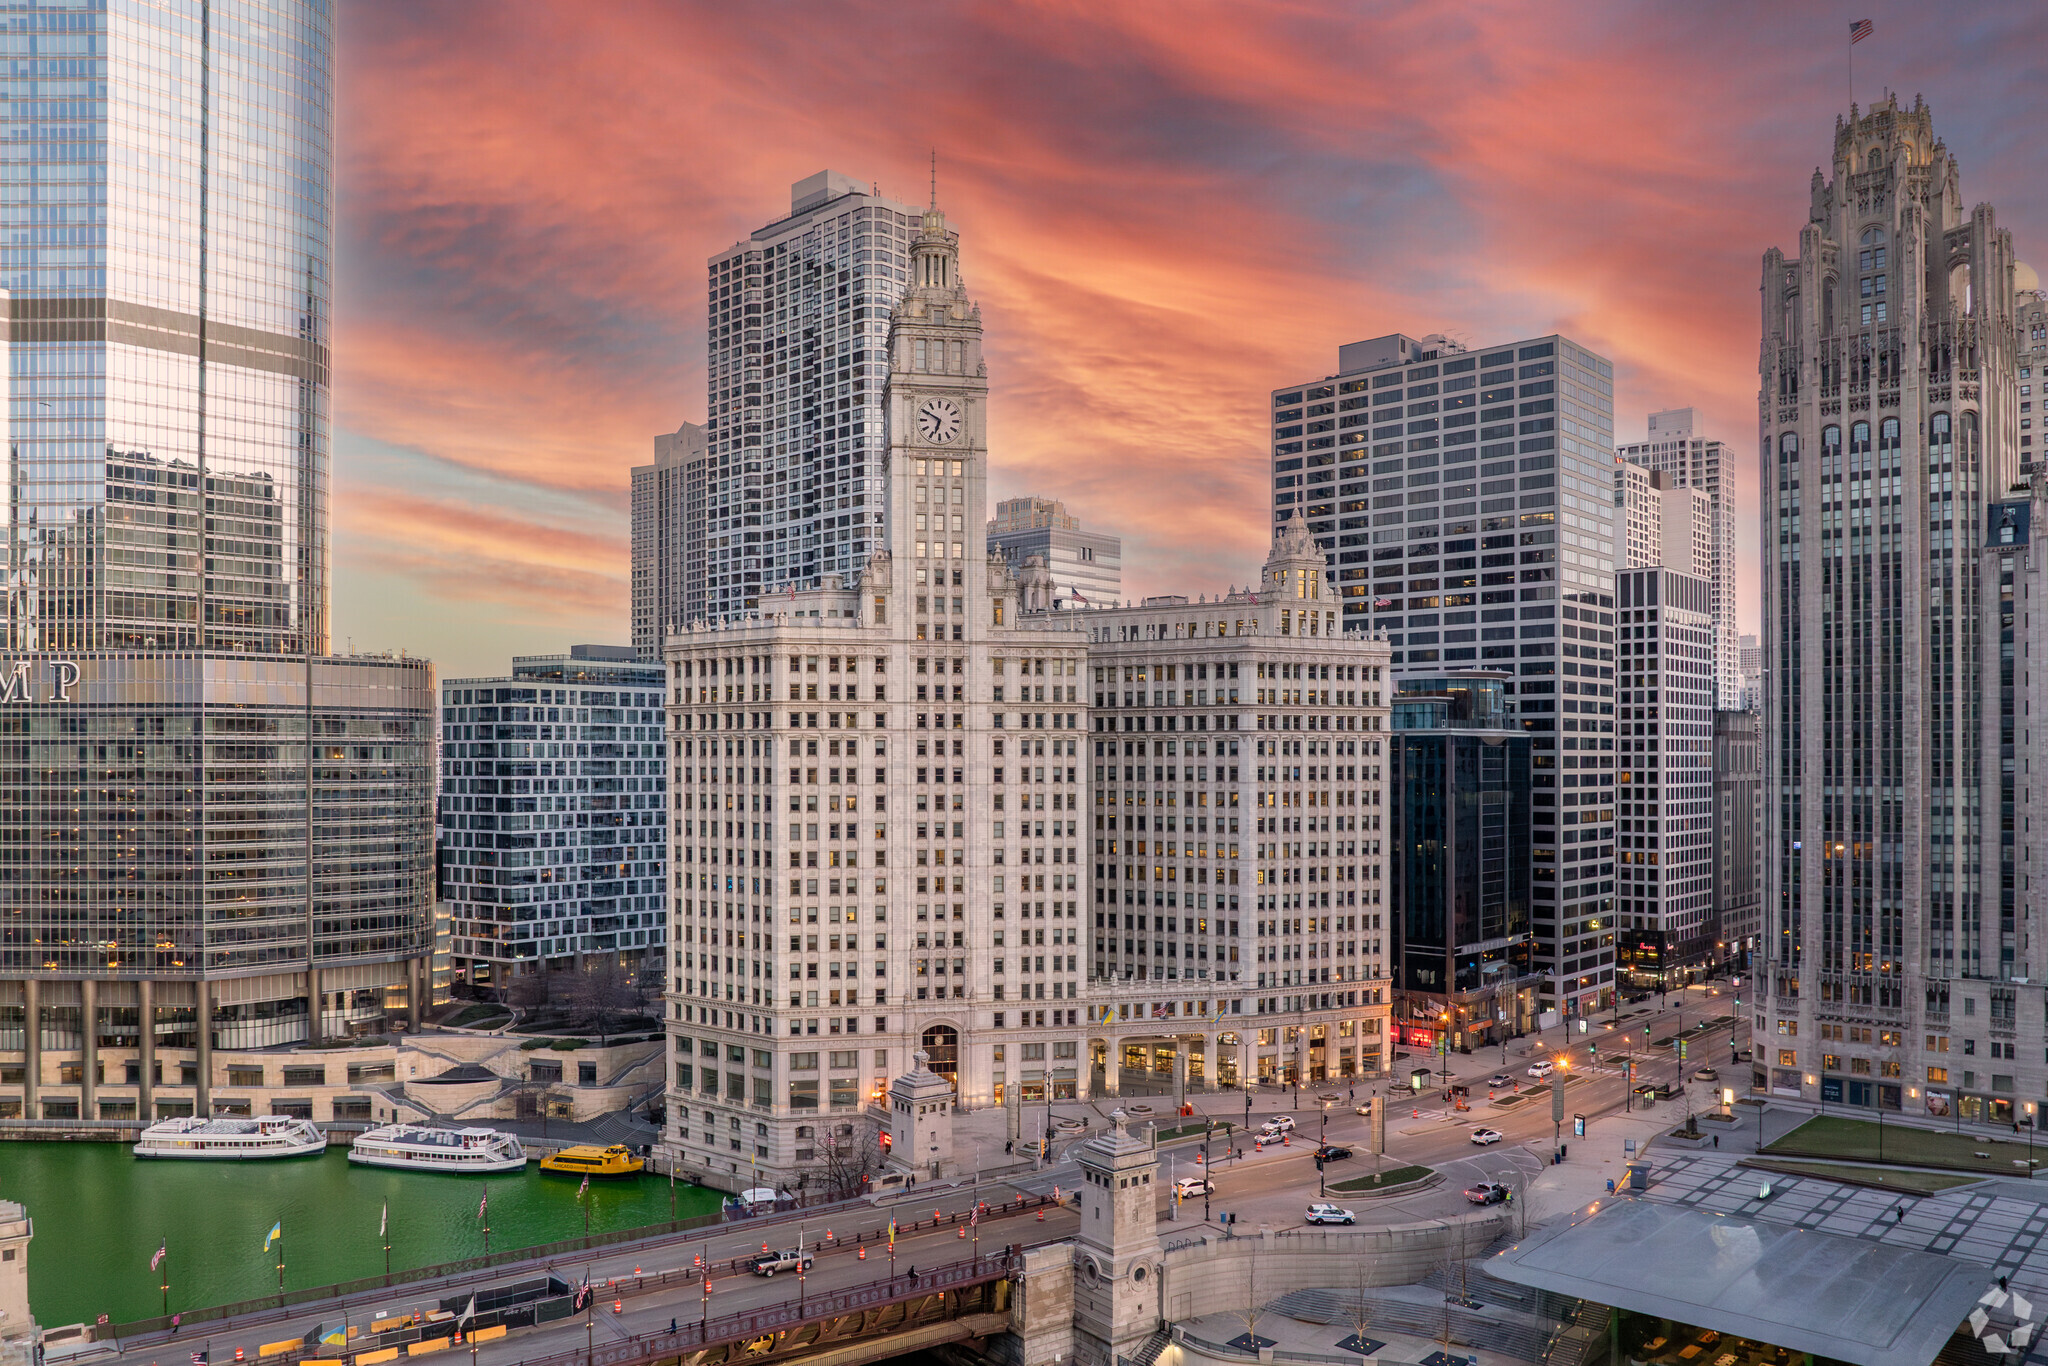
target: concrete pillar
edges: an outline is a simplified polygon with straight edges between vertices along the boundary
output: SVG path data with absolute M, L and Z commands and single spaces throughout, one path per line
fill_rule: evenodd
M 213 1000 L 210 981 L 201 980 L 195 983 L 196 1019 L 196 1059 L 197 1081 L 194 1098 L 194 1114 L 201 1118 L 210 1117 L 210 1104 L 212 1039 L 211 1035 Z
M 1309 1084 L 1308 1073 L 1309 1042 L 1307 1025 L 1301 1025 L 1296 1027 L 1295 1054 L 1295 1071 L 1299 1085 L 1305 1089 Z
M 1203 1092 L 1212 1093 L 1217 1090 L 1219 1077 L 1217 1035 L 1211 1032 L 1202 1035 L 1204 1065 L 1203 1070 Z
M 321 970 L 316 967 L 308 969 L 306 976 L 309 1015 L 308 1034 L 308 1043 L 319 1043 L 325 1041 L 325 1034 Z
M 1117 1097 L 1120 1093 L 1121 1042 L 1116 1036 L 1106 1037 L 1104 1094 L 1109 1097 Z
M 153 1097 L 155 1058 L 154 1028 L 155 1022 L 154 986 L 152 979 L 144 978 L 138 982 L 138 1030 L 139 1079 L 137 1112 L 139 1122 L 146 1127 L 154 1118 Z
M 97 1067 L 99 1056 L 97 1011 L 98 1005 L 97 979 L 87 978 L 80 982 L 82 1035 L 81 1058 L 81 1082 L 79 1114 L 81 1119 L 97 1119 Z
M 1191 1042 L 1186 1036 L 1177 1036 L 1173 1039 L 1174 1047 L 1174 1057 L 1173 1094 L 1176 1104 L 1186 1092 L 1189 1068 L 1188 1064 Z
M 25 1118 L 41 1118 L 38 1099 L 41 1058 L 41 1009 L 39 980 L 31 976 L 24 979 L 24 1100 L 23 1113 Z
M 417 958 L 410 961 L 409 1018 L 410 1028 L 416 1035 L 423 1026 L 426 1002 L 431 989 L 431 975 L 429 959 Z

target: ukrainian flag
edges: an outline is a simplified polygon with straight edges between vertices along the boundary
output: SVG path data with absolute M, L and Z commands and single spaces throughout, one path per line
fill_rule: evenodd
M 323 1327 L 316 1330 L 318 1342 L 322 1345 L 346 1346 L 347 1341 L 347 1332 L 345 1326 L 329 1330 Z
M 264 1252 L 270 1251 L 273 1242 L 282 1239 L 281 1220 L 274 1224 L 272 1229 L 266 1234 L 264 1245 Z

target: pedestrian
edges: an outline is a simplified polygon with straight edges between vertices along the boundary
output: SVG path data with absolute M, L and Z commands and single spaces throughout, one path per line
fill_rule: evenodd
M 672 1317 L 668 1332 L 672 1335 L 678 1332 L 678 1323 L 676 1318 Z
M 1713 1148 L 1718 1150 L 1719 1143 L 1718 1134 L 1713 1137 Z
M 914 1279 L 916 1274 L 914 1265 L 910 1265 L 908 1269 L 907 1274 L 909 1277 Z

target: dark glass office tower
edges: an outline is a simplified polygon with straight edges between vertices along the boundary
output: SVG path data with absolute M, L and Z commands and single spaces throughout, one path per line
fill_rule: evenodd
M 1448 1036 L 1449 1048 L 1470 1047 L 1522 1032 L 1534 1023 L 1542 977 L 1530 921 L 1531 737 L 1520 728 L 1505 691 L 1505 674 L 1475 671 L 1399 677 L 1392 707 L 1388 786 L 1394 821 L 1389 862 L 1398 931 L 1394 965 L 1396 1029 L 1401 1043 L 1432 1050 Z

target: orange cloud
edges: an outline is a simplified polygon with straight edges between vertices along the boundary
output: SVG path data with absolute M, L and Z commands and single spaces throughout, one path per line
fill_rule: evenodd
M 337 416 L 343 428 L 501 490 L 503 507 L 397 509 L 387 493 L 350 499 L 348 467 L 336 463 L 344 551 L 415 565 L 423 593 L 560 611 L 625 613 L 628 468 L 649 458 L 650 437 L 703 414 L 703 261 L 783 210 L 789 182 L 829 165 L 921 201 L 935 143 L 943 197 L 988 328 L 995 490 L 1060 495 L 1089 522 L 1126 535 L 1126 591 L 1204 590 L 1243 580 L 1265 550 L 1269 503 L 1262 422 L 1269 389 L 1332 368 L 1337 344 L 1392 331 L 1454 333 L 1476 344 L 1561 330 L 1615 361 L 1618 436 L 1640 432 L 1646 411 L 1691 403 L 1736 452 L 1753 449 L 1758 257 L 1797 238 L 1810 168 L 1826 156 L 1847 80 L 1837 17 L 1745 2 L 1691 11 L 1612 0 L 1577 6 L 1055 3 L 938 7 L 882 3 L 499 5 L 360 0 L 341 10 L 340 185 L 344 251 L 337 302 Z M 2044 97 L 2025 73 L 2048 33 L 2038 6 L 1952 18 L 1935 11 L 1890 13 L 1857 52 L 1860 92 L 1924 89 L 1963 164 L 1968 197 L 1995 202 L 2023 239 L 2048 208 L 2017 129 L 2035 127 Z M 617 523 L 550 539 L 529 509 L 559 493 L 617 509 Z M 1741 568 L 1753 604 L 1758 565 Z

